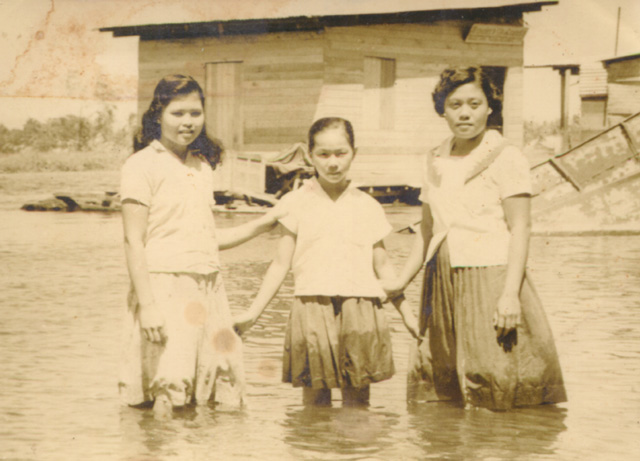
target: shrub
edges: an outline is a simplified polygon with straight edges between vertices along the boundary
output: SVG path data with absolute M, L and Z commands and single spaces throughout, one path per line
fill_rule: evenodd
M 116 128 L 113 108 L 108 106 L 90 117 L 85 117 L 74 115 L 53 118 L 43 122 L 33 119 L 27 120 L 21 129 L 10 129 L 0 124 L 0 172 L 33 171 L 74 171 L 118 168 L 124 158 L 130 152 L 133 128 L 131 123 L 123 128 Z M 135 116 L 128 121 L 132 122 Z

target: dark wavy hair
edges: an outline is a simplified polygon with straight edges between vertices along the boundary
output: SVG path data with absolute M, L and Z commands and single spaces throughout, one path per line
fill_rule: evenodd
M 442 116 L 444 112 L 445 101 L 449 94 L 464 84 L 477 82 L 487 98 L 488 104 L 493 113 L 497 114 L 501 113 L 502 107 L 502 94 L 499 88 L 496 86 L 490 73 L 480 67 L 469 67 L 465 68 L 449 68 L 444 70 L 440 76 L 440 80 L 436 86 L 432 95 L 435 109 L 438 114 Z
M 320 132 L 332 128 L 343 128 L 347 137 L 347 139 L 352 149 L 355 151 L 355 140 L 354 131 L 352 125 L 348 120 L 338 117 L 325 117 L 327 118 L 322 118 L 315 121 L 309 130 L 308 137 L 308 144 L 309 152 L 310 154 L 315 146 L 315 136 Z
M 204 92 L 194 77 L 177 74 L 164 77 L 160 80 L 155 89 L 153 99 L 149 107 L 142 117 L 142 127 L 133 138 L 134 153 L 146 147 L 154 140 L 159 140 L 161 136 L 161 119 L 164 109 L 177 97 L 197 93 L 201 100 L 203 108 L 205 104 Z M 206 127 L 203 127 L 202 132 L 189 146 L 189 150 L 192 154 L 204 157 L 210 164 L 213 169 L 222 161 L 223 146 L 220 140 L 209 137 L 206 132 Z

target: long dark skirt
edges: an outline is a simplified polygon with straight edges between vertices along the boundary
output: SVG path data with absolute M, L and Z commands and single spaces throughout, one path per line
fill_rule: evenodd
M 358 388 L 390 378 L 395 372 L 392 356 L 390 333 L 384 312 L 378 299 L 317 296 L 303 296 L 295 298 L 291 311 L 285 335 L 285 345 L 283 361 L 283 381 L 292 383 L 294 387 L 310 387 L 316 389 L 325 389 L 351 387 Z
M 506 266 L 451 268 L 446 240 L 426 267 L 420 316 L 420 328 L 426 339 L 420 344 L 413 347 L 409 361 L 407 396 L 409 401 L 427 401 L 450 400 L 498 410 L 521 406 L 563 402 L 567 399 L 558 357 L 550 328 L 540 300 L 529 278 L 525 276 L 520 293 L 522 312 L 522 325 L 506 337 L 497 338 L 493 323 L 493 316 L 505 282 Z

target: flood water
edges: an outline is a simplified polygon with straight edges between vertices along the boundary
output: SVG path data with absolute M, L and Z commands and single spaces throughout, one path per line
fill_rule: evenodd
M 392 308 L 385 309 L 390 319 L 397 375 L 390 380 L 372 386 L 371 408 L 346 409 L 335 399 L 332 408 L 309 410 L 301 406 L 301 391 L 280 382 L 283 335 L 292 292 L 291 278 L 245 340 L 249 406 L 242 410 L 205 407 L 186 410 L 168 422 L 155 422 L 150 411 L 120 407 L 117 394 L 119 330 L 128 284 L 122 247 L 120 214 L 30 213 L 17 209 L 26 199 L 40 197 L 57 190 L 106 190 L 118 183 L 116 173 L 0 175 L 0 316 L 0 459 L 39 460 L 331 460 L 516 459 L 545 460 L 640 459 L 640 236 L 532 237 L 529 267 L 553 328 L 569 398 L 566 404 L 500 412 L 464 409 L 443 404 L 430 404 L 408 409 L 405 403 L 405 375 L 410 338 Z M 222 254 L 227 289 L 234 312 L 247 308 L 256 292 L 273 253 L 277 235 L 272 233 Z M 411 245 L 412 235 L 395 233 L 386 242 L 394 262 L 401 266 Z M 397 230 L 419 214 L 416 208 L 388 208 L 388 217 Z M 218 215 L 218 226 L 230 226 L 245 220 L 247 216 Z M 420 282 L 414 281 L 406 295 L 417 304 Z

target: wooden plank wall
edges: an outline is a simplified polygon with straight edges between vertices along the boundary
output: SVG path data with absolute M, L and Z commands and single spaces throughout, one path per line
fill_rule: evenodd
M 421 155 L 427 149 L 438 144 L 450 134 L 446 123 L 434 112 L 431 94 L 441 71 L 448 66 L 462 66 L 479 65 L 508 67 L 505 84 L 504 134 L 519 146 L 522 142 L 522 47 L 517 45 L 469 44 L 463 41 L 463 32 L 471 23 L 449 21 L 430 24 L 408 24 L 330 28 L 326 32 L 325 59 L 326 65 L 325 80 L 315 118 L 336 115 L 350 119 L 354 125 L 360 158 L 353 165 L 355 177 L 371 182 L 370 177 L 381 176 L 373 181 L 374 185 L 387 182 L 414 185 L 420 185 Z M 392 129 L 367 129 L 369 116 L 363 116 L 365 97 L 364 59 L 372 57 L 394 59 L 396 75 Z
M 157 81 L 165 75 L 173 73 L 186 73 L 195 77 L 205 88 L 205 63 L 241 61 L 243 80 L 242 89 L 244 128 L 244 148 L 248 150 L 267 151 L 284 149 L 296 142 L 305 140 L 307 131 L 314 118 L 323 79 L 324 68 L 322 36 L 317 33 L 295 33 L 172 40 L 140 41 L 139 58 L 139 115 L 147 108 Z
M 194 76 L 205 88 L 205 63 L 236 61 L 242 62 L 242 106 L 244 150 L 277 152 L 305 139 L 309 125 L 317 118 L 336 115 L 348 118 L 354 124 L 359 152 L 358 161 L 354 163 L 354 172 L 362 181 L 380 185 L 420 184 L 422 154 L 429 148 L 438 144 L 450 134 L 445 122 L 433 110 L 431 93 L 441 71 L 448 66 L 486 65 L 508 67 L 505 83 L 504 134 L 519 146 L 522 140 L 522 45 L 470 44 L 464 42 L 463 34 L 472 24 L 461 20 L 425 24 L 408 24 L 327 28 L 323 33 L 295 32 L 248 36 L 149 41 L 140 41 L 139 60 L 139 102 L 140 114 L 147 108 L 157 81 L 163 76 L 172 73 L 186 73 Z M 383 127 L 369 128 L 364 122 L 364 63 L 367 58 L 394 59 L 395 81 L 392 98 L 384 98 L 385 103 L 392 101 L 395 107 L 385 115 Z
M 607 115 L 612 116 L 619 116 L 626 117 L 640 110 L 640 84 L 626 84 L 610 83 L 607 105 Z

